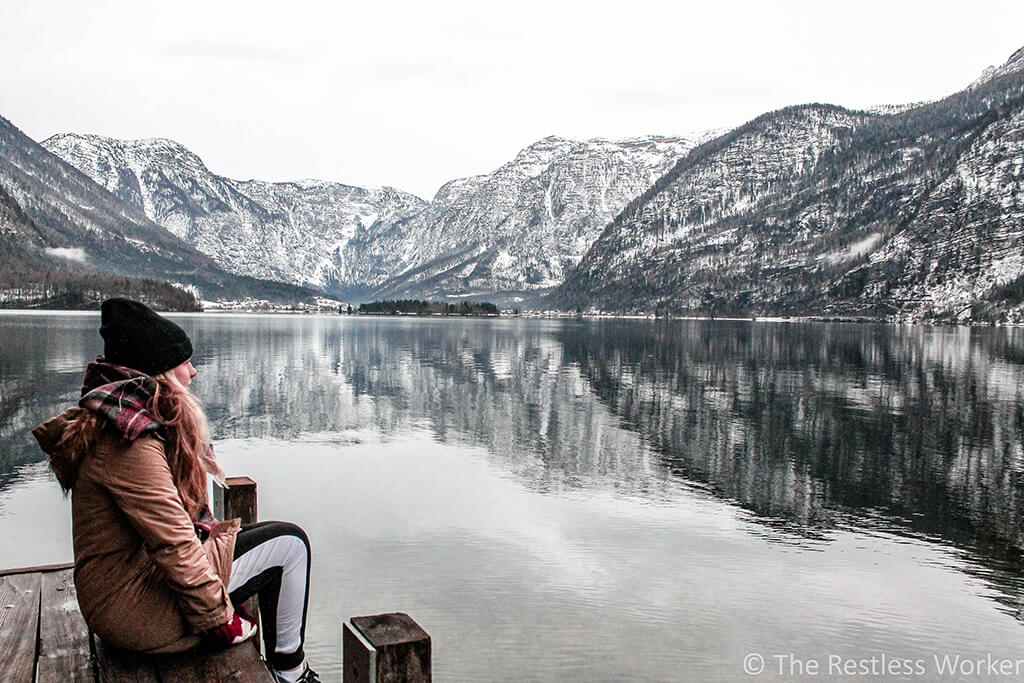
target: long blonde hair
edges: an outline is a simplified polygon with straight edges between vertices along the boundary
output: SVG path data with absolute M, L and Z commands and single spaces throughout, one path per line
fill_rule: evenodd
M 173 479 L 185 508 L 193 519 L 197 519 L 198 513 L 207 501 L 207 473 L 213 475 L 219 482 L 223 482 L 223 471 L 215 460 L 212 449 L 209 423 L 200 401 L 188 388 L 181 384 L 171 370 L 154 376 L 158 385 L 147 407 L 154 417 L 163 424 L 166 441 L 166 456 Z

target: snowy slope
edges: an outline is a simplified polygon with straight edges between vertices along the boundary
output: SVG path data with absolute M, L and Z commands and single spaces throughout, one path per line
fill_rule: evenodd
M 43 145 L 232 272 L 317 287 L 333 293 L 364 293 L 368 296 L 455 296 L 483 293 L 492 298 L 548 290 L 561 282 L 567 269 L 575 265 L 606 223 L 693 146 L 686 138 L 651 137 L 622 141 L 593 140 L 582 142 L 551 137 L 532 144 L 492 174 L 452 181 L 441 188 L 431 203 L 391 188 L 367 189 L 314 180 L 288 183 L 231 180 L 212 173 L 196 155 L 173 141 L 158 139 L 130 141 L 65 133 L 46 140 Z
M 387 280 L 368 282 L 380 296 L 485 296 L 502 300 L 533 296 L 557 286 L 595 240 L 607 222 L 694 146 L 689 138 L 649 137 L 614 142 L 601 139 L 578 141 L 550 136 L 522 150 L 515 158 L 491 174 L 457 181 L 444 186 L 425 211 L 410 221 L 400 236 L 366 235 L 359 245 L 370 262 L 383 263 L 391 256 L 394 265 L 382 271 L 393 273 Z
M 347 267 L 341 255 L 348 240 L 361 228 L 418 210 L 426 203 L 414 196 L 390 188 L 368 189 L 321 181 L 282 183 L 231 180 L 212 173 L 196 155 L 174 141 L 159 139 L 128 141 L 89 135 L 60 134 L 45 140 L 43 146 L 74 165 L 117 196 L 143 210 L 147 216 L 202 251 L 231 272 L 330 290 L 346 279 Z
M 195 288 L 202 297 L 210 299 L 239 298 L 246 295 L 277 300 L 299 301 L 308 299 L 312 292 L 238 277 L 223 271 L 206 255 L 193 248 L 148 218 L 138 206 L 120 200 L 74 167 L 35 143 L 8 121 L 0 116 L 0 262 L 9 274 L 17 271 L 30 278 L 38 276 L 40 283 L 48 271 L 119 275 L 163 280 Z
M 891 113 L 855 112 L 821 104 L 793 107 L 767 114 L 695 150 L 613 221 L 551 299 L 558 306 L 750 314 L 873 314 L 908 319 L 927 317 L 964 319 L 1014 307 L 1004 286 L 1024 277 L 1024 240 L 1021 125 L 1024 90 L 1021 53 L 1017 53 L 998 75 L 942 100 Z

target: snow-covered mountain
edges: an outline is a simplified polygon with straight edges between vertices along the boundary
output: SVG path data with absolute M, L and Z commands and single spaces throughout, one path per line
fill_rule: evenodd
M 149 219 L 143 211 L 116 198 L 78 170 L 30 139 L 8 121 L 0 117 L 0 262 L 7 284 L 40 291 L 42 299 L 55 278 L 114 275 L 165 281 L 195 290 L 202 297 L 212 299 L 255 297 L 295 302 L 311 299 L 312 291 L 239 277 L 223 271 L 209 258 Z
M 979 78 L 974 81 L 968 88 L 973 89 L 980 87 L 986 83 L 1002 76 L 1014 74 L 1024 70 L 1024 47 L 1018 50 L 1003 64 L 999 66 L 990 66 L 985 69 Z
M 557 286 L 582 257 L 604 227 L 622 208 L 689 151 L 694 144 L 689 138 L 649 137 L 620 141 L 596 139 L 581 142 L 557 137 L 544 138 L 521 151 L 514 159 L 488 175 L 458 180 L 445 185 L 426 209 L 417 216 L 386 231 L 362 231 L 350 244 L 353 260 L 366 264 L 360 275 L 374 296 L 483 296 L 500 299 L 528 297 Z
M 43 146 L 76 167 L 119 198 L 143 210 L 147 216 L 213 258 L 221 266 L 234 273 L 331 290 L 351 280 L 341 254 L 354 232 L 380 222 L 385 224 L 422 209 L 427 203 L 412 195 L 390 188 L 368 189 L 315 180 L 281 183 L 230 180 L 211 172 L 198 156 L 173 141 L 163 139 L 119 140 L 93 135 L 59 134 L 42 142 Z
M 159 139 L 128 141 L 89 135 L 59 134 L 41 144 L 122 199 L 142 209 L 153 220 L 190 243 L 232 272 L 317 287 L 333 293 L 357 293 L 369 296 L 455 296 L 481 293 L 498 298 L 546 291 L 560 283 L 566 271 L 577 263 L 606 223 L 695 144 L 687 138 L 652 137 L 624 141 L 593 140 L 582 142 L 553 137 L 535 143 L 490 175 L 455 180 L 443 186 L 430 203 L 392 188 L 371 190 L 321 181 L 278 183 L 230 180 L 212 173 L 195 154 L 175 142 Z
M 944 99 L 891 114 L 855 112 L 828 105 L 792 107 L 767 114 L 691 152 L 610 224 L 552 298 L 554 305 L 619 309 L 753 313 L 883 314 L 903 318 L 975 319 L 997 317 L 1021 304 L 1024 291 L 1024 53 L 1016 53 L 1007 64 L 965 90 Z
M 824 103 L 787 107 L 712 138 L 650 137 L 621 141 L 544 138 L 492 173 L 451 181 L 429 202 L 392 189 L 369 190 L 325 182 L 272 183 L 230 180 L 213 174 L 187 149 L 166 140 L 122 141 L 79 135 L 54 136 L 43 145 L 232 272 L 315 286 L 329 293 L 359 299 L 472 297 L 501 302 L 544 300 L 559 307 L 770 314 L 882 314 L 908 319 L 1024 317 L 1024 49 L 962 91 L 939 101 L 853 111 Z

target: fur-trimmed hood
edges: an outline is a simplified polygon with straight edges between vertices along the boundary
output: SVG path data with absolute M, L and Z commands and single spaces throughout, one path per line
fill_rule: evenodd
M 78 407 L 71 408 L 37 426 L 32 432 L 42 449 L 50 458 L 50 465 L 66 494 L 73 486 L 81 459 L 92 451 L 101 432 L 109 425 L 127 441 L 133 441 L 145 433 L 158 433 L 162 426 L 146 408 L 157 388 L 157 380 L 136 370 L 106 362 L 101 356 L 87 366 Z
M 73 487 L 80 460 L 94 448 L 96 441 L 104 427 L 106 420 L 92 411 L 78 407 L 73 407 L 39 425 L 32 432 L 40 447 L 49 457 L 50 466 L 57 478 L 65 494 Z
M 133 442 L 144 435 L 152 435 L 159 439 L 164 439 L 164 426 L 150 411 L 149 406 L 158 389 L 157 379 L 133 369 L 109 363 L 100 357 L 88 365 L 83 382 L 81 399 L 77 408 L 72 408 L 36 427 L 33 432 L 42 450 L 50 456 L 51 468 L 66 493 L 73 487 L 80 462 L 93 448 L 102 431 L 108 428 L 125 442 Z M 211 444 L 200 455 L 203 467 L 223 487 L 224 473 L 214 455 Z

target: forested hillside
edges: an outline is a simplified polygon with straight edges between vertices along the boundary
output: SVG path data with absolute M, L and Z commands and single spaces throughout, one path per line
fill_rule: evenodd
M 805 105 L 772 112 L 694 150 L 616 217 L 550 300 L 557 306 L 722 314 L 855 314 L 962 319 L 1004 315 L 1019 302 L 1018 286 L 1010 286 L 1024 271 L 1024 72 L 1004 69 L 1001 74 L 945 99 L 892 114 L 856 112 L 829 105 Z M 1020 52 L 1010 62 L 1024 62 Z

